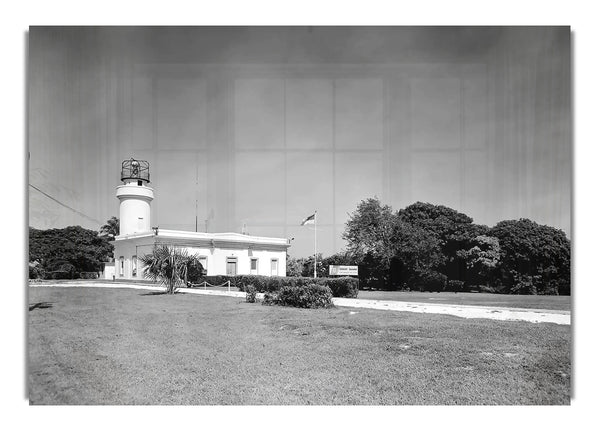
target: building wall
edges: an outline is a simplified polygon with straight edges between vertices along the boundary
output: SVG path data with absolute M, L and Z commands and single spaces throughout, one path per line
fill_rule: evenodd
M 250 250 L 246 248 L 223 248 L 183 247 L 191 254 L 195 254 L 202 257 L 206 257 L 208 261 L 207 268 L 207 275 L 225 275 L 227 258 L 237 257 L 237 274 L 250 274 L 250 258 L 258 258 L 258 275 L 271 276 L 271 259 L 277 259 L 277 276 L 286 276 L 286 251 L 260 250 Z M 139 262 L 139 257 L 151 252 L 153 246 L 148 238 L 135 239 L 116 241 L 114 254 L 115 258 L 115 279 L 144 279 L 142 267 Z M 132 273 L 134 255 L 138 259 L 136 277 Z M 123 259 L 123 272 L 120 268 L 121 258 Z
M 139 261 L 136 262 L 137 268 L 137 273 L 135 277 L 132 275 L 133 263 L 133 256 L 138 257 L 151 252 L 154 245 L 154 239 L 145 238 L 141 238 L 119 241 L 115 241 L 114 257 L 115 259 L 115 279 L 134 279 L 143 280 L 144 278 Z M 123 268 L 121 272 L 121 258 L 123 258 Z
M 258 258 L 258 275 L 271 276 L 271 260 L 274 259 L 278 260 L 277 276 L 286 276 L 286 251 L 255 250 L 228 248 L 215 248 L 211 250 L 210 248 L 189 247 L 187 249 L 190 254 L 196 254 L 200 256 L 205 256 L 208 258 L 207 271 L 207 275 L 225 275 L 227 258 L 237 257 L 237 274 L 250 274 L 250 264 L 251 258 Z
M 102 278 L 108 280 L 112 280 L 115 276 L 115 268 L 116 266 L 114 262 L 107 262 L 106 264 L 105 262 L 104 272 L 103 270 Z

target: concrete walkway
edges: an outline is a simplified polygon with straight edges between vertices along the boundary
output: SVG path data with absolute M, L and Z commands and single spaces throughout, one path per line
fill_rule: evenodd
M 437 304 L 381 300 L 374 300 L 347 298 L 334 298 L 333 303 L 337 306 L 341 307 L 364 308 L 382 310 L 451 315 L 464 318 L 481 318 L 497 320 L 525 321 L 535 323 L 555 323 L 561 325 L 570 325 L 571 318 L 570 311 L 514 308 L 465 305 Z M 161 291 L 165 288 L 154 285 L 148 285 L 136 283 L 111 283 L 75 281 L 59 283 L 31 283 L 35 285 L 52 287 L 81 286 L 117 288 L 129 288 L 146 290 Z M 245 293 L 233 288 L 229 291 L 225 290 L 218 290 L 179 288 L 179 292 L 194 294 L 224 296 L 245 298 Z M 257 294 L 260 299 L 263 294 Z
M 511 320 L 526 321 L 534 323 L 554 323 L 562 325 L 570 325 L 570 311 L 514 308 L 467 305 L 436 304 L 412 302 L 373 300 L 346 298 L 334 298 L 334 305 L 345 307 L 368 308 L 382 310 L 401 311 L 422 313 L 443 314 L 453 315 L 464 318 L 483 318 L 497 320 Z

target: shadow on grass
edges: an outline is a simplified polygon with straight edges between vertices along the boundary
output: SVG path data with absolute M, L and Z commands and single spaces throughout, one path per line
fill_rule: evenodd
M 41 302 L 30 305 L 29 306 L 29 311 L 31 311 L 37 308 L 44 309 L 48 308 L 52 308 L 52 303 L 48 302 Z

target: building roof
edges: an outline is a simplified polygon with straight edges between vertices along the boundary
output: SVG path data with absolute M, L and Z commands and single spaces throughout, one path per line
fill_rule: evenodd
M 219 233 L 212 233 L 181 231 L 174 230 L 158 229 L 156 233 L 152 231 L 141 232 L 127 235 L 120 235 L 115 238 L 115 241 L 120 241 L 147 238 L 154 238 L 155 244 L 169 244 L 182 246 L 238 248 L 269 249 L 287 249 L 290 245 L 290 241 L 286 238 L 265 237 L 253 236 L 233 232 Z

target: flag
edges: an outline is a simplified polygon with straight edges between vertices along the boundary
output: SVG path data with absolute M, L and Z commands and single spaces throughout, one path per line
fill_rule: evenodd
M 315 224 L 315 214 L 312 214 L 302 221 L 301 226 L 303 226 L 309 224 Z

